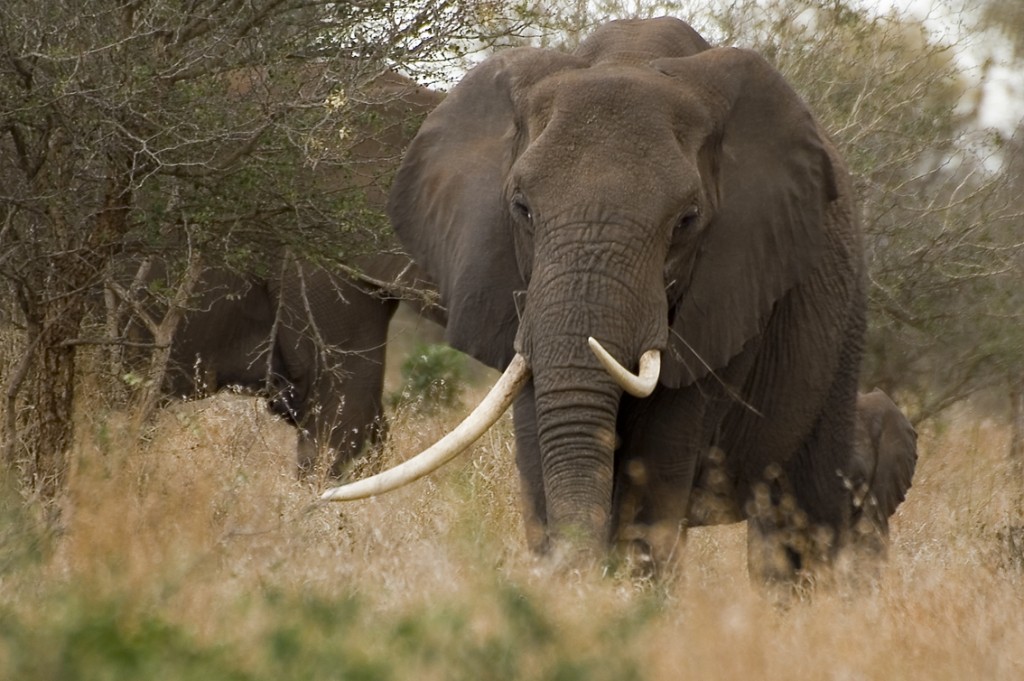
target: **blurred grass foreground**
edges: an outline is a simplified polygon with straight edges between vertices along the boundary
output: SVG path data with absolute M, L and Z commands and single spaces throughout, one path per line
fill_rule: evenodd
M 875 584 L 853 593 L 823 591 L 784 610 L 773 605 L 747 582 L 744 529 L 741 525 L 690 531 L 682 577 L 669 589 L 613 575 L 602 578 L 547 573 L 523 548 L 510 427 L 507 421 L 448 469 L 386 497 L 344 505 L 316 506 L 316 486 L 294 480 L 294 431 L 246 397 L 223 395 L 164 410 L 143 447 L 126 441 L 124 419 L 115 413 L 83 416 L 59 532 L 46 531 L 24 500 L 4 494 L 0 530 L 0 679 L 581 679 L 1024 679 L 1024 540 L 1020 474 L 1005 457 L 1007 429 L 965 412 L 922 434 L 919 471 L 908 499 L 894 517 L 891 558 Z M 414 410 L 397 414 L 385 458 L 395 462 L 441 434 L 460 414 L 432 415 Z

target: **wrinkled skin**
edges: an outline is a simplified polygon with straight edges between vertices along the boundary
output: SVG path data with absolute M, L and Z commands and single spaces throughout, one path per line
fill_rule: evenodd
M 427 119 L 409 149 L 392 189 L 388 211 L 401 241 L 437 284 L 448 313 L 448 342 L 495 368 L 504 368 L 518 351 L 528 362 L 533 377 L 514 405 L 516 448 L 528 542 L 535 551 L 588 559 L 621 542 L 638 545 L 659 565 L 671 564 L 686 524 L 701 460 L 712 449 L 722 452 L 722 481 L 757 539 L 751 566 L 764 579 L 792 579 L 797 572 L 831 560 L 851 530 L 852 494 L 838 475 L 853 448 L 856 388 L 865 324 L 865 282 L 860 231 L 844 164 L 801 100 L 770 65 L 751 51 L 711 47 L 685 23 L 667 19 L 613 22 L 600 28 L 572 54 L 523 47 L 499 53 L 471 71 Z M 587 349 L 587 336 L 594 336 L 625 366 L 635 368 L 641 354 L 652 348 L 663 351 L 660 383 L 646 399 L 624 395 Z
M 200 397 L 231 387 L 268 397 L 270 408 L 299 429 L 297 460 L 300 472 L 312 472 L 322 445 L 334 450 L 331 473 L 338 477 L 346 464 L 366 447 L 382 443 L 387 431 L 382 399 L 386 343 L 389 324 L 400 302 L 399 296 L 377 285 L 291 260 L 284 262 L 279 277 L 271 280 L 237 274 L 224 269 L 208 269 L 202 273 L 173 338 L 163 389 L 167 395 L 186 399 Z M 404 256 L 381 254 L 361 258 L 355 263 L 363 275 L 376 282 L 388 282 L 405 290 L 429 290 L 430 285 L 419 277 L 419 269 Z M 420 304 L 420 312 L 441 323 L 436 309 Z M 149 281 L 160 281 L 164 273 L 159 266 L 149 274 Z

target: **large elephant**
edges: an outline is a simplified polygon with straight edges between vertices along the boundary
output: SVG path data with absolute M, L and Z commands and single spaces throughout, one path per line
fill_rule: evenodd
M 430 304 L 429 293 L 433 285 L 421 278 L 419 269 L 405 256 L 381 253 L 354 260 L 359 275 L 340 274 L 290 258 L 283 261 L 279 273 L 271 277 L 245 276 L 222 267 L 203 270 L 172 339 L 163 386 L 166 395 L 194 399 L 231 386 L 268 397 L 271 410 L 285 418 L 299 429 L 297 460 L 300 472 L 312 471 L 322 445 L 329 446 L 335 454 L 330 473 L 338 477 L 346 464 L 368 444 L 378 444 L 387 432 L 382 399 L 388 326 L 403 297 L 402 292 L 423 293 L 423 298 L 408 300 L 430 319 L 443 324 L 442 311 Z M 146 277 L 158 291 L 164 284 L 165 269 L 157 265 Z
M 844 163 L 800 97 L 764 59 L 749 50 L 712 47 L 687 24 L 671 18 L 611 22 L 601 27 L 573 53 L 523 47 L 502 52 L 475 67 L 428 117 L 406 154 L 389 199 L 389 215 L 401 241 L 437 284 L 448 313 L 447 338 L 452 345 L 507 373 L 484 403 L 490 410 L 402 469 L 324 493 L 326 500 L 373 494 L 417 476 L 453 454 L 447 443 L 464 444 L 513 400 L 516 444 L 528 543 L 534 550 L 586 560 L 622 538 L 642 544 L 660 566 L 676 554 L 704 456 L 721 451 L 721 473 L 766 560 L 751 559 L 759 575 L 787 579 L 833 556 L 852 531 L 852 493 L 839 474 L 853 447 L 857 382 L 865 325 L 865 273 L 857 211 Z

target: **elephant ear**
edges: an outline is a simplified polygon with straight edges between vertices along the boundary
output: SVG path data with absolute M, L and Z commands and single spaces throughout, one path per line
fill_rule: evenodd
M 701 154 L 711 153 L 717 176 L 717 204 L 695 264 L 690 284 L 675 303 L 669 354 L 661 378 L 670 387 L 685 386 L 724 366 L 763 330 L 774 304 L 812 272 L 825 248 L 827 214 L 838 193 L 829 152 L 807 107 L 777 71 L 754 52 L 732 48 L 714 48 L 689 57 L 656 60 L 653 67 L 680 80 L 683 87 L 696 89 L 696 97 L 707 106 L 715 121 L 715 130 Z
M 870 489 L 880 510 L 886 518 L 890 517 L 904 499 L 911 485 L 917 462 L 917 432 L 895 403 L 882 391 L 876 390 L 858 400 L 858 417 L 862 420 L 870 438 L 876 458 Z
M 522 142 L 518 112 L 526 91 L 542 78 L 562 69 L 585 67 L 585 63 L 572 56 L 548 50 L 520 48 L 503 51 L 471 70 L 424 122 L 408 150 L 391 188 L 387 213 L 402 244 L 438 285 L 442 304 L 449 311 L 445 337 L 450 344 L 494 368 L 504 369 L 514 356 L 513 343 L 519 325 L 513 293 L 527 288 L 517 265 L 511 227 L 503 197 L 504 181 Z

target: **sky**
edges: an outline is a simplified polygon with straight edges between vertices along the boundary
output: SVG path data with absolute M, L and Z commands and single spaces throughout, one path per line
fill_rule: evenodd
M 863 0 L 868 7 L 872 5 L 882 12 L 892 9 L 920 18 L 933 33 L 958 47 L 957 55 L 968 74 L 980 75 L 985 60 L 991 60 L 979 114 L 979 124 L 983 127 L 995 128 L 1005 134 L 1012 134 L 1024 119 L 1024 70 L 1009 66 L 1012 53 L 1008 42 L 993 31 L 982 34 L 963 26 L 958 18 L 965 8 L 979 5 L 971 0 Z

